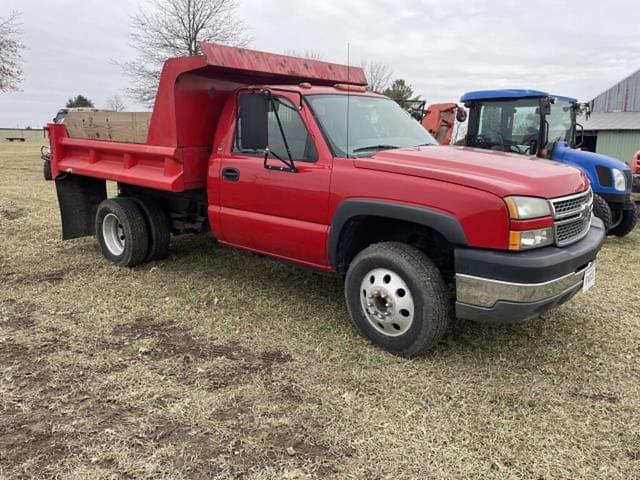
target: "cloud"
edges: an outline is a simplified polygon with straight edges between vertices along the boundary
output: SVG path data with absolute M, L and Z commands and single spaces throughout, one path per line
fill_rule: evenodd
M 588 100 L 640 67 L 640 36 L 636 35 L 638 6 L 634 1 L 610 0 L 604 2 L 593 0 L 559 2 L 547 0 L 526 3 L 512 0 L 474 1 L 451 0 L 447 2 L 428 0 L 404 2 L 384 0 L 326 0 L 322 2 L 302 2 L 298 0 L 241 0 L 239 13 L 250 29 L 249 34 L 253 39 L 252 48 L 275 52 L 312 50 L 319 52 L 328 60 L 345 63 L 349 44 L 351 64 L 359 64 L 360 60 L 381 61 L 391 66 L 396 78 L 405 78 L 416 91 L 432 102 L 457 100 L 465 91 L 485 88 L 516 87 L 540 89 Z M 103 2 L 95 0 L 3 0 L 3 11 L 18 10 L 23 11 L 24 39 L 29 48 L 25 56 L 26 80 L 20 93 L 0 94 L 0 126 L 40 126 L 71 96 L 82 93 L 102 107 L 108 97 L 125 88 L 128 82 L 112 59 L 130 59 L 134 54 L 128 43 L 128 17 L 137 6 L 126 0 Z

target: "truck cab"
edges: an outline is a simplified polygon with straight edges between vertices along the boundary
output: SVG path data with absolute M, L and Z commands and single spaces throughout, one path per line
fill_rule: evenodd
M 581 150 L 576 140 L 580 125 L 577 120 L 579 115 L 588 114 L 588 107 L 579 103 L 575 98 L 552 95 L 542 91 L 513 89 L 509 90 L 486 90 L 468 92 L 460 99 L 469 110 L 469 121 L 464 144 L 471 147 L 550 159 L 580 168 L 589 178 L 594 194 L 595 213 L 605 224 L 610 235 L 624 236 L 632 231 L 636 223 L 635 206 L 631 199 L 632 175 L 628 166 L 623 162 L 607 156 Z
M 453 317 L 497 323 L 525 321 L 563 303 L 594 285 L 597 254 L 605 236 L 602 222 L 592 216 L 593 197 L 587 177 L 576 168 L 544 160 L 524 159 L 517 163 L 503 153 L 437 145 L 433 137 L 391 99 L 366 90 L 366 78 L 359 68 L 205 43 L 200 57 L 169 59 L 164 66 L 145 144 L 71 137 L 63 124 L 50 124 L 51 168 L 61 210 L 63 239 L 95 235 L 105 258 L 116 265 L 131 267 L 167 256 L 171 236 L 208 232 L 220 243 L 344 276 L 347 310 L 356 329 L 371 342 L 397 355 L 413 356 L 434 348 L 443 337 Z M 108 180 L 118 183 L 118 197 L 107 199 L 104 184 Z

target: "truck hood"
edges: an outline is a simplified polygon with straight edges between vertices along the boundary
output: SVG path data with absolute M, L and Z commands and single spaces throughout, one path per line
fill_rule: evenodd
M 446 146 L 430 146 L 398 149 L 382 151 L 371 157 L 358 158 L 353 161 L 357 168 L 368 169 L 426 178 L 458 184 L 492 193 L 502 197 L 510 195 L 522 195 L 549 198 L 559 197 L 581 192 L 587 189 L 589 184 L 588 179 L 580 170 L 560 163 L 538 158 L 466 147 Z

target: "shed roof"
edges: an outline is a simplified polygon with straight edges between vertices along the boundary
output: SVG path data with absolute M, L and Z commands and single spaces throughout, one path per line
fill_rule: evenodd
M 589 130 L 593 131 L 598 130 L 640 130 L 640 112 L 593 112 L 588 120 L 579 117 L 577 122 L 582 124 L 585 130 Z
M 640 69 L 609 88 L 590 101 L 592 112 L 640 112 Z

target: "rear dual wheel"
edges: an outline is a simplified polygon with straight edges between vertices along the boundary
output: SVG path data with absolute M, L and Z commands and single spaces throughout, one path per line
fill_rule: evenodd
M 164 259 L 169 255 L 170 231 L 169 218 L 163 209 L 153 199 L 143 196 L 130 197 L 140 207 L 144 214 L 149 235 L 149 245 L 145 261 L 159 260 Z
M 95 231 L 103 256 L 112 263 L 121 266 L 133 267 L 147 261 L 166 257 L 168 253 L 169 237 L 169 225 L 167 217 L 157 205 L 145 198 L 137 198 L 120 197 L 105 200 L 97 207 Z

